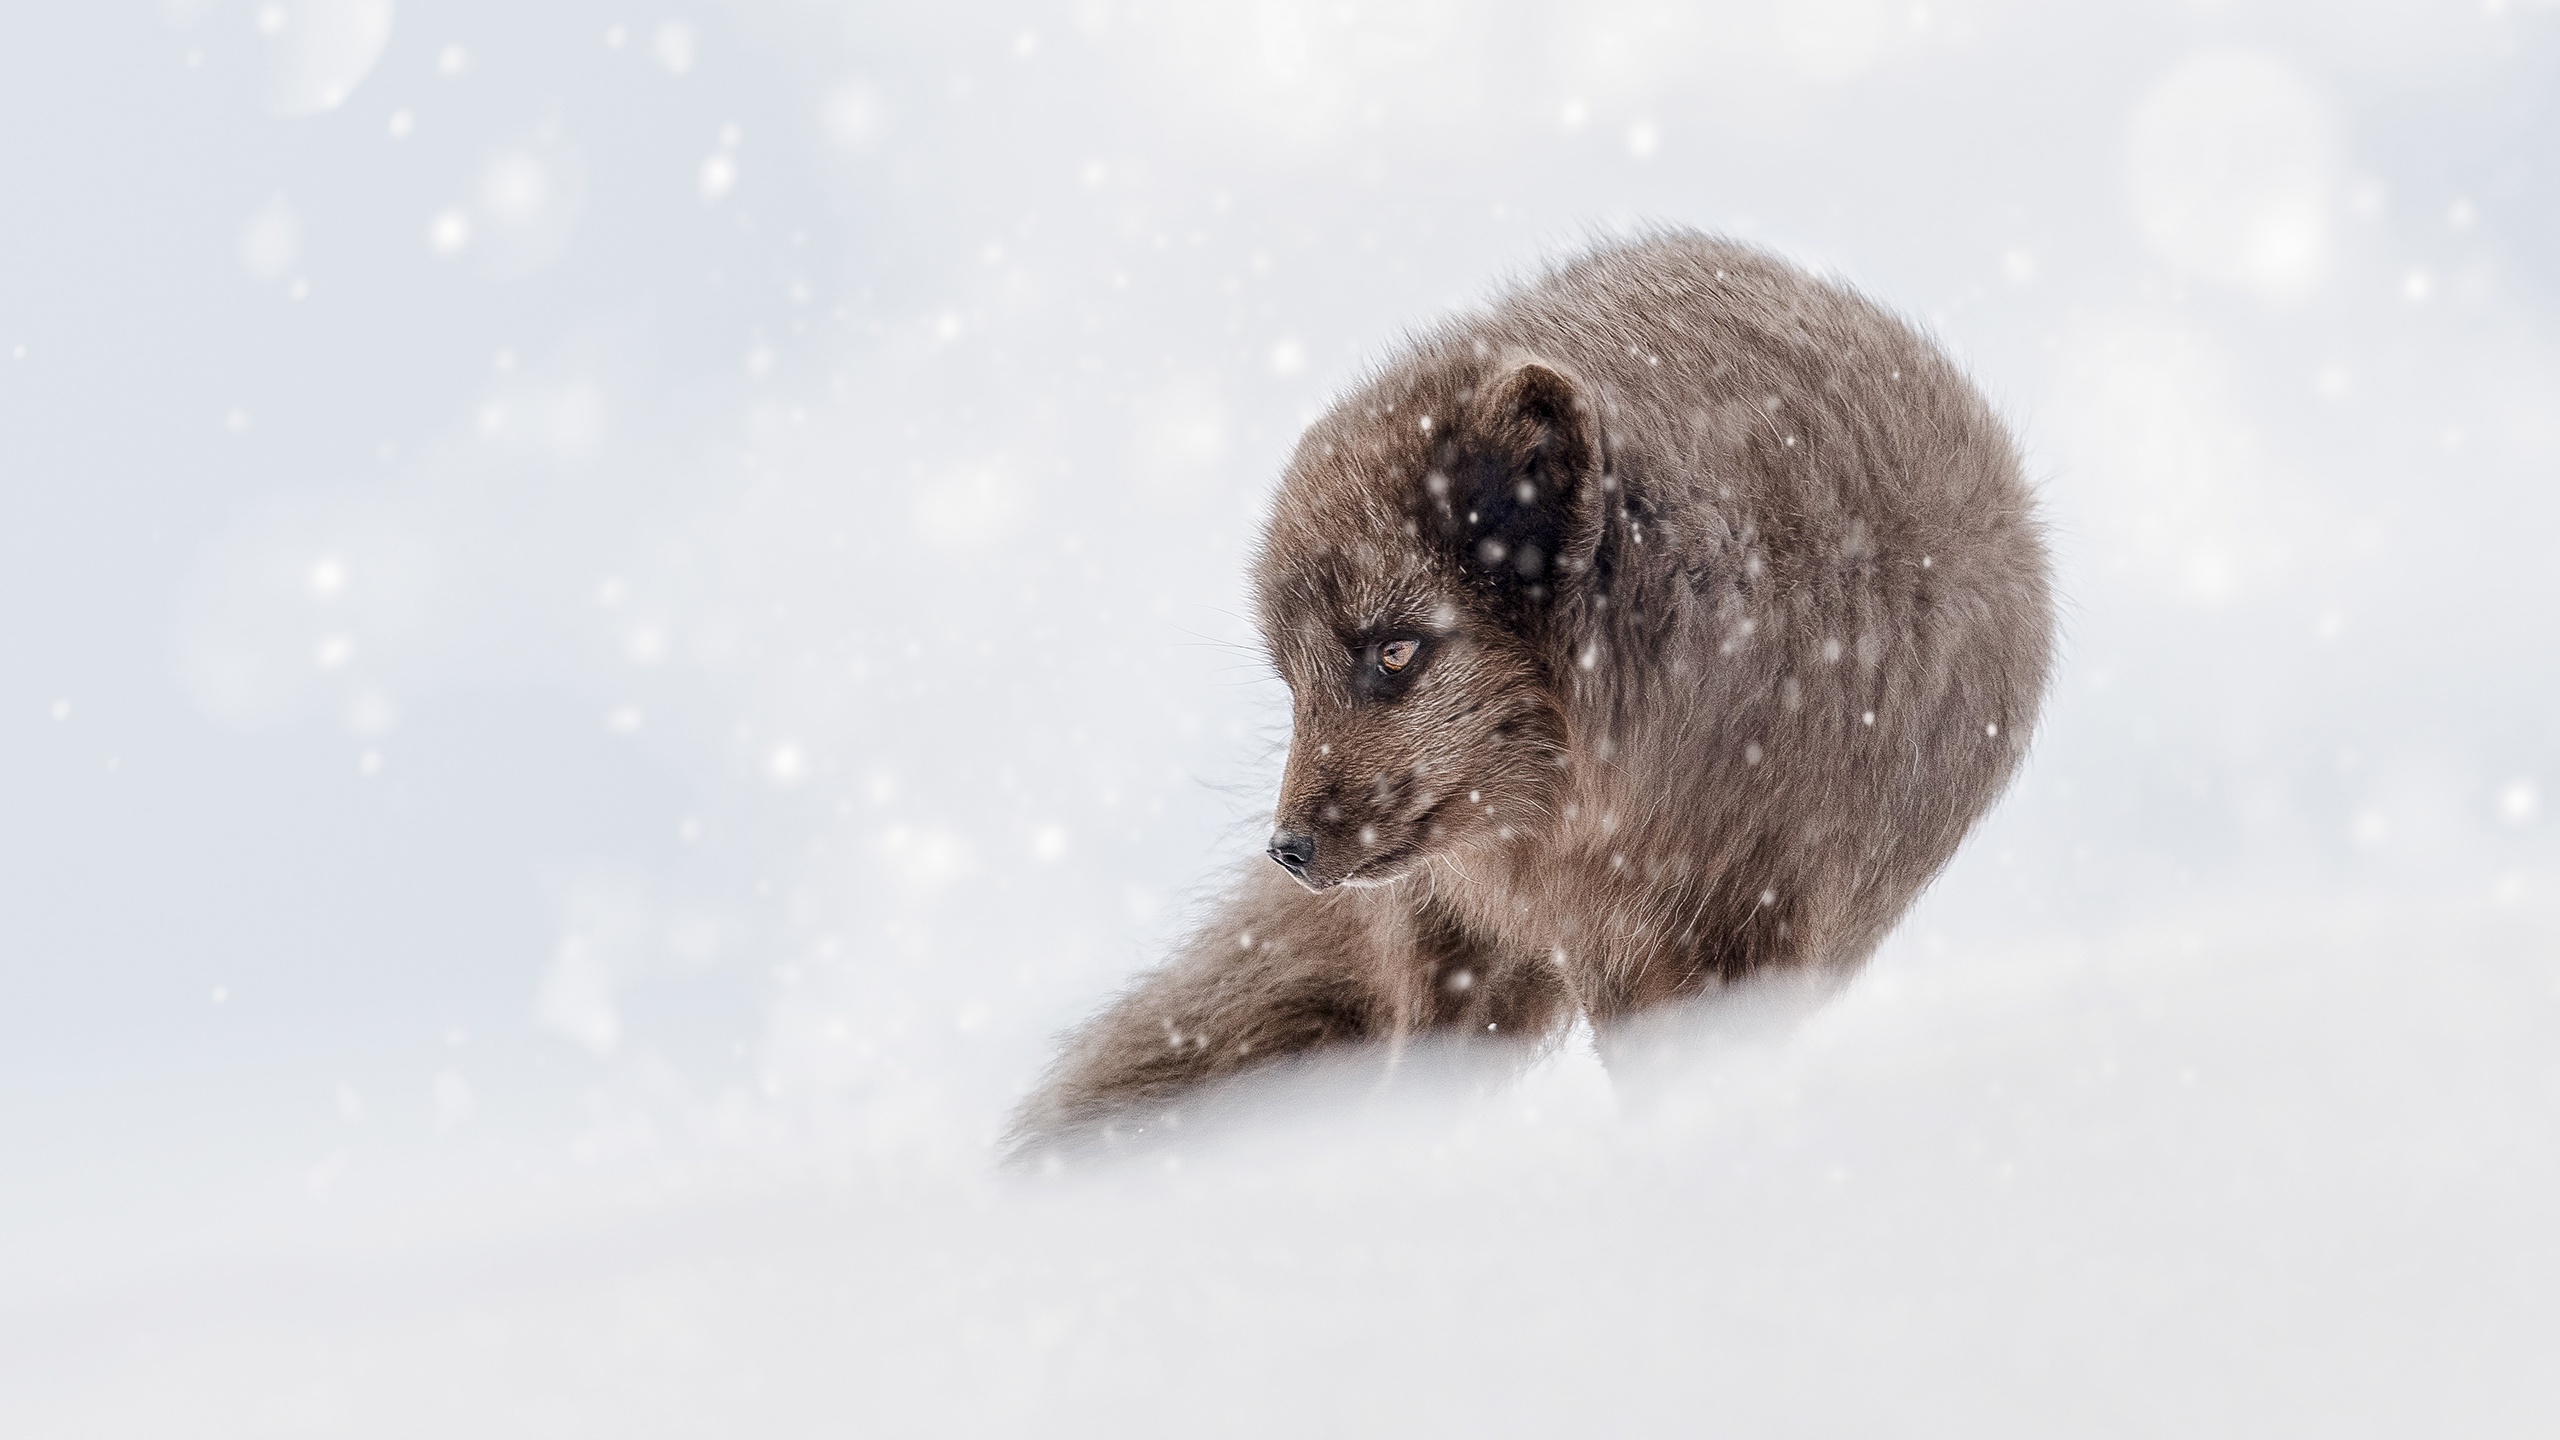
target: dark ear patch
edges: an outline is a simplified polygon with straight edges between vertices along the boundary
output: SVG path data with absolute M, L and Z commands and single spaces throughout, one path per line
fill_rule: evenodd
M 1415 503 L 1419 531 L 1435 540 L 1482 589 L 1522 614 L 1543 604 L 1579 549 L 1576 520 L 1585 488 L 1595 482 L 1600 468 L 1595 419 L 1579 385 L 1559 369 L 1531 359 L 1497 373 L 1477 394 L 1452 434 L 1441 444 Z

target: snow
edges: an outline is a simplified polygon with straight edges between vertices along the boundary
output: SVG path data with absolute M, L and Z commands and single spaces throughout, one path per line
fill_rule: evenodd
M 2533 178 L 2560 29 L 2551 7 L 1572 6 L 872 8 L 748 2 L 673 15 L 315 3 L 54 8 L 0 58 L 0 145 L 14 179 L 0 395 L 0 1018 L 0 1434 L 909 1433 L 2547 1433 L 2560 1418 L 2539 1374 L 2560 1327 L 2560 854 L 2544 801 L 2560 765 L 2553 394 L 2560 394 L 2560 210 Z M 1651 218 L 1715 226 L 1787 251 L 1924 321 L 2013 419 L 2047 502 L 2067 605 L 2059 681 L 2019 788 L 1845 993 L 1735 995 L 1604 1073 L 1586 1031 L 1509 1085 L 1428 1048 L 1304 1073 L 1088 1170 L 1016 1174 L 993 1163 L 1000 1123 L 1069 1026 L 1168 944 L 1262 837 L 1288 715 L 1254 648 L 1243 574 L 1271 481 L 1304 423 L 1401 335 L 1584 235 Z
M 266 41 L 266 106 L 276 116 L 303 116 L 338 109 L 376 66 L 390 41 L 395 15 L 393 0 L 268 0 L 255 11 L 255 27 Z
M 2214 51 L 2187 59 L 2153 85 L 2134 110 L 2128 144 L 2127 177 L 2131 200 L 2147 241 L 2193 273 L 2280 297 L 2304 291 L 2318 280 L 2329 259 L 2331 213 L 2340 187 L 2335 124 L 2313 86 L 2280 59 L 2243 52 Z

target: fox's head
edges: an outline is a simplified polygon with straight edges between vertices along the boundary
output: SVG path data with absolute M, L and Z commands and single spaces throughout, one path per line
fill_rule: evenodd
M 1402 375 L 1349 398 L 1308 431 L 1286 471 L 1257 567 L 1260 621 L 1273 662 L 1293 693 L 1293 730 L 1270 855 L 1310 889 L 1388 883 L 1431 856 L 1534 833 L 1555 809 L 1568 744 L 1558 668 L 1573 663 L 1573 638 L 1558 633 L 1590 584 L 1610 480 L 1597 413 L 1583 386 L 1561 366 L 1519 356 L 1458 362 L 1416 380 Z

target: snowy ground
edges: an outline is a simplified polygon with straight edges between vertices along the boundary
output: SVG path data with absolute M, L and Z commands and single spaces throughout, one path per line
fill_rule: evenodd
M 834 7 L 163 2 L 28 16 L 0 53 L 0 1115 L 0 1432 L 11 1436 L 1079 1432 L 2547 1434 L 2560 1283 L 2560 857 L 2546 812 L 2560 775 L 2560 491 L 2560 13 L 2548 5 L 1799 5 Z M 2058 691 L 2024 781 L 1854 988 L 1808 1017 L 1700 1015 L 1690 1069 L 1628 1095 L 1578 1045 L 1511 1090 L 1349 1062 L 1166 1150 L 1072 1177 L 997 1174 L 989 1141 L 1059 1030 L 1147 960 L 1263 824 L 1286 712 L 1249 648 L 1240 572 L 1272 475 L 1299 425 L 1396 335 L 1581 236 L 1647 218 L 1724 228 L 1835 271 L 1932 326 L 2018 424 L 2055 521 L 2069 636 Z

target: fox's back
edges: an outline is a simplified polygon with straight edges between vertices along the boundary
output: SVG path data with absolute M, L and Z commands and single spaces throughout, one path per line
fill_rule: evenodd
M 2047 559 L 2030 492 L 2005 429 L 1965 377 L 1923 336 L 1867 299 L 1741 246 L 1688 234 L 1605 248 L 1552 272 L 1441 336 L 1440 342 L 1544 356 L 1572 368 L 1594 397 L 1615 495 L 1601 554 L 1606 580 L 1557 670 L 1573 732 L 1573 781 L 1551 843 L 1470 872 L 1505 893 L 1513 913 L 1558 941 L 1600 925 L 1654 932 L 1704 928 L 1701 913 L 1770 911 L 1770 924 L 1818 936 L 1822 961 L 1846 965 L 1864 956 L 2006 784 L 2032 734 L 2049 667 L 2052 625 Z

